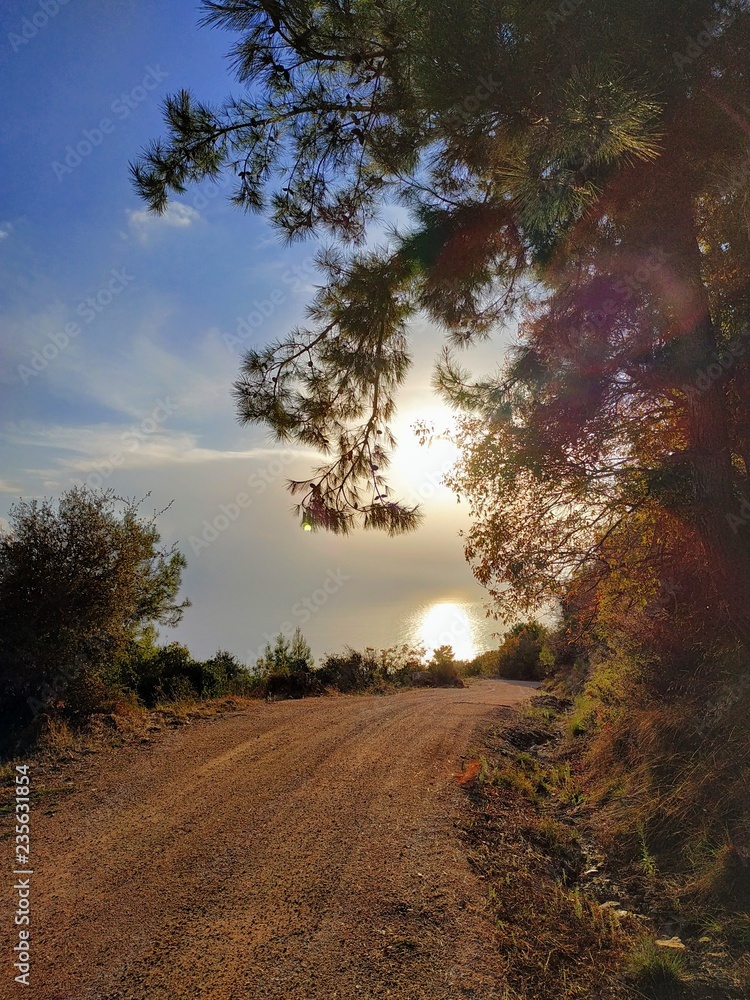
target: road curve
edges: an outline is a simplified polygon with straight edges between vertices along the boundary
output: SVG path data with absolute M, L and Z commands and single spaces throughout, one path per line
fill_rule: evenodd
M 486 891 L 468 865 L 454 826 L 461 794 L 454 779 L 478 722 L 499 706 L 520 703 L 531 693 L 527 686 L 483 679 L 462 690 L 409 691 L 390 696 L 337 697 L 264 704 L 177 730 L 149 744 L 91 756 L 77 787 L 51 816 L 35 809 L 31 988 L 16 987 L 5 959 L 10 994 L 44 1000 L 367 1000 L 389 997 L 398 1000 L 500 1000 L 505 994 L 494 949 L 491 920 L 485 908 Z M 15 933 L 3 919 L 2 940 Z

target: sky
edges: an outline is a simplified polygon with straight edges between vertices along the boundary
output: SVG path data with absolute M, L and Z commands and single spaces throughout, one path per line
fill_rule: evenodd
M 392 479 L 401 498 L 424 502 L 425 527 L 396 540 L 371 532 L 342 538 L 301 531 L 284 484 L 287 477 L 304 475 L 316 458 L 302 449 L 280 448 L 263 429 L 238 426 L 230 393 L 244 346 L 264 344 L 301 321 L 318 277 L 312 264 L 315 242 L 285 248 L 262 217 L 245 215 L 231 206 L 220 186 L 189 190 L 159 219 L 148 213 L 131 188 L 127 167 L 147 142 L 162 133 L 161 101 L 184 86 L 209 102 L 240 92 L 225 55 L 235 39 L 228 33 L 199 27 L 197 3 L 116 0 L 5 0 L 0 10 L 0 72 L 5 120 L 0 139 L 0 435 L 0 527 L 20 497 L 58 497 L 77 482 L 145 500 L 144 512 L 168 508 L 159 521 L 163 542 L 177 545 L 188 559 L 182 593 L 193 602 L 179 626 L 163 634 L 164 641 L 181 641 L 202 658 L 222 647 L 251 663 L 270 635 L 299 624 L 317 656 L 351 645 L 384 647 L 404 640 L 447 641 L 462 655 L 491 646 L 496 623 L 484 619 L 485 596 L 464 560 L 460 529 L 467 527 L 466 510 L 439 480 L 454 455 L 449 445 L 420 449 L 409 427 L 418 418 L 444 425 L 448 414 L 428 385 L 442 336 L 421 318 L 412 327 L 413 370 L 400 399 Z M 502 356 L 503 336 L 476 357 L 477 367 L 490 367 Z

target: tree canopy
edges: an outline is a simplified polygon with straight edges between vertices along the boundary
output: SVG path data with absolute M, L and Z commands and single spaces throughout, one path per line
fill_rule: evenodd
M 154 518 L 144 518 L 136 501 L 118 502 L 112 493 L 73 487 L 55 505 L 49 500 L 21 501 L 10 510 L 10 530 L 0 533 L 0 685 L 5 699 L 31 697 L 42 705 L 47 697 L 64 697 L 70 685 L 109 671 L 113 659 L 149 624 L 177 625 L 189 601 L 176 602 L 185 559 L 177 550 L 162 547 Z
M 157 213 L 190 183 L 232 174 L 239 207 L 264 213 L 289 241 L 310 235 L 333 243 L 318 253 L 324 283 L 309 309 L 309 324 L 246 356 L 235 389 L 241 420 L 266 423 L 279 438 L 314 446 L 327 460 L 307 481 L 290 484 L 308 523 L 344 533 L 357 523 L 397 533 L 417 526 L 420 511 L 395 501 L 385 481 L 396 393 L 409 368 L 408 321 L 421 311 L 446 333 L 449 344 L 435 377 L 438 390 L 469 415 L 463 431 L 468 456 L 453 481 L 471 500 L 475 522 L 466 547 L 480 580 L 530 603 L 555 595 L 572 570 L 613 551 L 608 568 L 636 550 L 643 559 L 685 530 L 702 553 L 709 598 L 718 601 L 732 627 L 750 636 L 750 548 L 742 531 L 750 468 L 750 370 L 745 356 L 750 258 L 750 93 L 747 80 L 750 13 L 744 0 L 595 0 L 552 9 L 546 3 L 449 0 L 234 0 L 204 3 L 204 20 L 238 35 L 231 57 L 244 94 L 213 108 L 184 90 L 166 101 L 167 134 L 132 167 L 137 189 Z M 517 347 L 493 378 L 477 381 L 457 361 L 455 351 L 517 322 Z M 404 228 L 384 231 L 378 222 L 382 206 L 396 200 L 408 210 Z

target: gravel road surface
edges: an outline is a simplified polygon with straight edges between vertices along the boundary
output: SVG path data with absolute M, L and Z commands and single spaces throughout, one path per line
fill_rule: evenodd
M 228 715 L 197 722 L 154 739 L 150 744 L 93 754 L 76 776 L 76 787 L 50 816 L 39 803 L 32 814 L 32 987 L 15 985 L 9 956 L 16 934 L 7 905 L 0 930 L 6 979 L 0 995 L 48 1000 L 378 1000 L 503 999 L 485 888 L 467 863 L 457 828 L 463 794 L 456 780 L 478 724 L 500 706 L 520 703 L 533 692 L 525 685 L 480 679 L 465 689 L 409 691 L 390 696 L 335 697 L 257 705 Z M 5 899 L 13 899 L 7 877 Z

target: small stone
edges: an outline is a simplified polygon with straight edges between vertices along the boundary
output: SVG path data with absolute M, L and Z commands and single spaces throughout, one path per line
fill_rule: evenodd
M 678 950 L 685 950 L 686 947 L 682 941 L 676 935 L 668 939 L 660 939 L 655 942 L 658 947 L 670 948 Z

